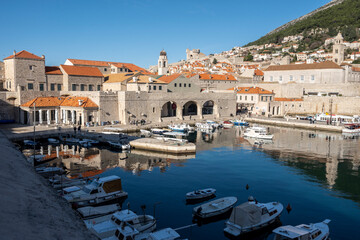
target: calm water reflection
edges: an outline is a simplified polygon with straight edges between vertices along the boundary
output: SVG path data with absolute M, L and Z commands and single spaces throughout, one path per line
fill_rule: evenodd
M 49 157 L 60 156 L 49 163 L 53 165 L 63 164 L 70 171 L 69 176 L 90 176 L 98 174 L 102 176 L 116 174 L 123 178 L 123 187 L 130 194 L 124 206 L 129 202 L 134 211 L 141 212 L 141 205 L 146 204 L 148 213 L 153 215 L 153 206 L 156 202 L 156 216 L 158 220 L 158 228 L 171 227 L 176 228 L 192 223 L 191 211 L 194 205 L 186 205 L 184 197 L 185 193 L 198 188 L 213 187 L 217 189 L 217 197 L 232 196 L 238 197 L 240 203 L 246 201 L 249 195 L 253 195 L 260 201 L 279 201 L 286 205 L 290 203 L 293 209 L 290 213 L 284 212 L 281 218 L 282 224 L 296 224 L 322 221 L 326 218 L 331 219 L 330 227 L 332 239 L 354 239 L 360 236 L 360 181 L 359 173 L 360 155 L 360 140 L 343 137 L 341 134 L 335 134 L 283 128 L 270 127 L 269 131 L 274 134 L 274 140 L 270 142 L 260 142 L 242 137 L 243 128 L 224 129 L 209 135 L 198 133 L 190 136 L 190 140 L 197 143 L 197 155 L 176 156 L 160 153 L 151 153 L 137 150 L 130 153 L 122 153 L 96 148 L 86 149 L 73 146 L 44 146 L 41 151 L 44 155 L 50 153 Z M 223 233 L 224 219 L 179 231 L 184 236 L 193 239 L 226 239 Z M 242 239 L 272 239 L 271 229 L 257 235 L 247 236 Z M 245 189 L 246 183 L 250 186 L 249 190 Z

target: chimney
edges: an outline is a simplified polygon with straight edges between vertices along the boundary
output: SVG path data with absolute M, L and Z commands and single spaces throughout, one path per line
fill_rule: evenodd
M 137 79 L 135 75 L 133 78 L 133 82 L 137 82 Z
M 45 59 L 45 55 L 42 55 L 41 58 L 44 59 Z
M 149 82 L 152 83 L 153 81 L 152 77 L 149 77 Z
M 80 107 L 83 103 L 83 100 L 78 99 L 80 100 L 78 100 L 79 105 Z

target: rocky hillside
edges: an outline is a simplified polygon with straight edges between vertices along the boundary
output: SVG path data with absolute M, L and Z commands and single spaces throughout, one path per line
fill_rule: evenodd
M 283 25 L 255 41 L 248 44 L 246 46 L 255 45 L 259 45 L 267 43 L 280 43 L 282 39 L 286 36 L 301 34 L 309 32 L 314 29 L 321 29 L 329 33 L 329 36 L 336 35 L 337 31 L 342 31 L 345 38 L 345 40 L 351 41 L 356 39 L 359 35 L 360 19 L 360 0 L 333 0 L 327 4 L 301 17 Z

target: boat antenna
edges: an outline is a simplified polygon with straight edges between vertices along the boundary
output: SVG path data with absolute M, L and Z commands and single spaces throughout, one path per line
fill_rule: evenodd
M 36 152 L 35 140 L 36 136 L 35 138 L 35 132 L 36 124 L 35 126 L 36 116 L 36 103 L 34 100 L 34 111 L 33 109 L 34 113 L 33 128 L 33 148 L 34 146 L 33 151 L 33 157 L 32 161 L 33 159 L 32 163 L 35 168 L 35 150 Z

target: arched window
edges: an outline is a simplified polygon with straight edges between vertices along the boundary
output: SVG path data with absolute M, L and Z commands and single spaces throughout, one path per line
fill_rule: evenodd
M 163 64 L 163 67 L 166 67 L 166 62 L 164 60 Z

